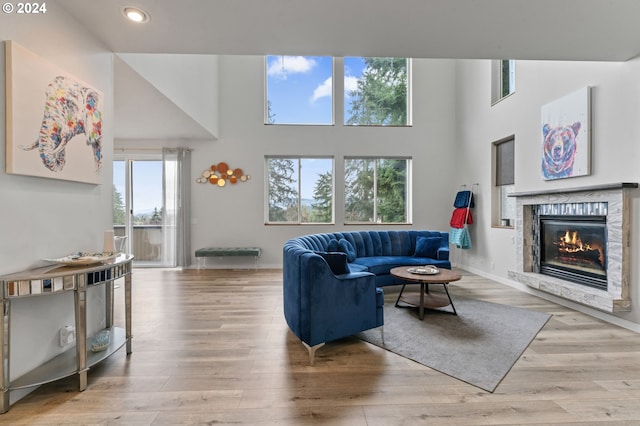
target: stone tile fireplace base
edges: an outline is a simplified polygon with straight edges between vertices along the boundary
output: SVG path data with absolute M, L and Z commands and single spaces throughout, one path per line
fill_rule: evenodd
M 638 187 L 638 183 L 619 183 L 607 185 L 546 191 L 515 193 L 511 195 L 517 198 L 516 220 L 516 270 L 508 272 L 509 278 L 541 291 L 607 312 L 631 311 L 629 272 L 630 218 L 630 204 L 628 192 Z M 607 231 L 607 289 L 601 289 L 583 285 L 539 273 L 539 251 L 535 235 L 539 227 L 538 218 L 541 211 L 569 212 L 568 214 L 588 215 L 593 214 L 606 215 Z

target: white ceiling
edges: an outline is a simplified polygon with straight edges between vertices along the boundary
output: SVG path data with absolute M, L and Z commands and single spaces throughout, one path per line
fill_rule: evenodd
M 351 56 L 391 56 L 431 58 L 609 61 L 624 61 L 640 55 L 640 0 L 305 0 L 62 0 L 57 3 L 71 14 L 111 50 L 120 53 L 273 54 Z M 122 13 L 123 6 L 138 6 L 150 13 L 151 19 L 147 24 L 135 24 L 125 20 Z M 117 86 L 126 79 L 116 76 L 117 108 L 127 100 L 119 96 L 125 93 L 133 96 L 130 80 L 127 88 Z M 124 123 L 119 121 L 117 137 L 126 137 Z M 199 132 L 203 129 L 192 129 L 189 133 Z

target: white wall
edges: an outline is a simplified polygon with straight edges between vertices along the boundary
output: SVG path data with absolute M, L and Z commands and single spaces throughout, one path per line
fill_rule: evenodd
M 456 85 L 458 98 L 456 116 L 459 124 L 457 136 L 457 151 L 463 152 L 461 174 L 468 180 L 481 183 L 474 218 L 478 221 L 471 228 L 474 247 L 463 255 L 461 265 L 468 269 L 503 281 L 507 280 L 507 271 L 515 268 L 514 230 L 491 227 L 491 168 L 492 142 L 513 134 L 515 135 L 515 191 L 543 190 L 621 182 L 640 182 L 638 163 L 640 132 L 640 58 L 626 63 L 609 63 L 516 61 L 516 93 L 493 106 L 490 105 L 490 61 L 470 60 L 458 62 Z M 541 106 L 586 86 L 592 86 L 592 172 L 589 176 L 543 182 L 540 173 Z M 638 213 L 640 206 L 640 189 L 634 192 L 632 205 L 631 286 L 633 311 L 612 316 L 589 312 L 610 320 L 620 319 L 640 324 L 640 294 L 639 275 L 640 253 L 636 248 L 640 240 Z
M 413 60 L 413 128 L 377 128 L 334 126 L 267 126 L 263 124 L 264 108 L 264 58 L 260 56 L 222 56 L 219 61 L 220 83 L 220 139 L 207 143 L 194 145 L 192 168 L 194 177 L 212 164 L 224 161 L 234 168 L 239 167 L 253 177 L 247 182 L 221 188 L 206 184 L 192 184 L 193 248 L 212 246 L 260 246 L 263 250 L 260 266 L 280 268 L 283 243 L 289 238 L 310 233 L 363 229 L 372 227 L 345 226 L 343 218 L 342 162 L 343 156 L 360 155 L 383 156 L 393 155 L 413 157 L 413 226 L 393 226 L 402 229 L 430 229 L 447 230 L 454 196 L 459 184 L 455 168 L 454 134 L 455 130 L 453 88 L 456 62 L 448 60 Z M 264 159 L 265 155 L 331 155 L 335 156 L 336 190 L 336 225 L 264 225 Z M 335 90 L 335 105 L 342 105 L 342 84 L 338 80 Z M 336 112 L 336 124 L 343 121 L 340 108 Z M 224 264 L 229 265 L 234 259 L 223 259 Z M 338 57 L 335 67 L 341 67 L 342 61 Z M 251 261 L 244 260 L 245 265 L 251 265 Z M 383 225 L 381 229 L 393 228 Z
M 112 227 L 112 161 L 113 95 L 112 54 L 75 21 L 58 8 L 48 8 L 46 15 L 31 18 L 15 15 L 3 15 L 0 27 L 0 40 L 12 40 L 103 92 L 105 97 L 103 116 L 103 185 L 96 185 L 5 174 L 5 84 L 0 84 L 0 147 L 0 162 L 1 166 L 0 183 L 0 275 L 45 264 L 40 259 L 60 257 L 79 250 L 98 251 L 102 249 L 104 231 Z M 13 303 L 12 312 L 18 320 L 12 324 L 11 334 L 17 339 L 12 344 L 12 377 L 17 377 L 43 359 L 49 358 L 59 350 L 55 341 L 58 329 L 64 325 L 73 325 L 72 294 L 51 297 L 17 300 Z M 0 82 L 5 80 L 4 42 L 0 46 Z M 36 136 L 39 129 L 33 129 Z

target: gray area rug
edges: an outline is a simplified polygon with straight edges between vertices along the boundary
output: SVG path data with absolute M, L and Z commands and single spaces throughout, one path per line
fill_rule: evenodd
M 396 294 L 385 299 L 384 314 L 384 345 L 379 329 L 369 330 L 356 335 L 361 339 L 492 393 L 552 315 L 549 314 L 452 295 L 458 316 L 446 312 L 450 307 L 434 310 L 425 309 L 424 321 L 419 320 L 417 308 L 394 308 Z

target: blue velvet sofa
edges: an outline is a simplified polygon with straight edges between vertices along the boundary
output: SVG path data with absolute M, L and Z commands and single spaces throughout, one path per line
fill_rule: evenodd
M 317 234 L 301 236 L 287 241 L 283 248 L 283 291 L 284 315 L 288 326 L 309 350 L 310 363 L 313 364 L 315 351 L 325 343 L 366 330 L 383 326 L 383 309 L 384 293 L 381 287 L 402 284 L 402 281 L 390 275 L 390 269 L 399 266 L 421 266 L 429 264 L 450 270 L 448 233 L 436 231 L 360 231 Z

